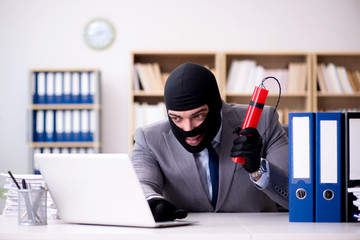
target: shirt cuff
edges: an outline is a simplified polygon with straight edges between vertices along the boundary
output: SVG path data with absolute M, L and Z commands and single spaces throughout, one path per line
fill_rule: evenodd
M 146 200 L 149 200 L 153 198 L 163 198 L 164 200 L 164 197 L 158 194 L 153 194 L 148 196 L 147 195 Z
M 266 167 L 267 171 L 263 173 L 258 181 L 256 181 L 252 178 L 250 172 L 249 175 L 250 179 L 258 188 L 262 190 L 266 188 L 268 184 L 269 180 L 270 172 L 269 164 L 267 160 L 265 160 L 266 164 Z

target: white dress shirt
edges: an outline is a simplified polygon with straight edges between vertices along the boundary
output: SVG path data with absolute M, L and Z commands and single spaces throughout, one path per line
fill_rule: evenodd
M 210 200 L 212 199 L 212 186 L 210 173 L 209 164 L 208 150 L 205 148 L 204 150 L 198 153 L 194 153 L 194 155 L 201 181 L 207 193 Z M 268 183 L 269 175 L 270 174 L 268 162 L 266 160 L 266 166 L 268 171 L 263 174 L 262 175 L 258 181 L 256 181 L 252 178 L 250 172 L 249 174 L 250 180 L 260 189 L 265 189 Z M 219 153 L 220 139 L 221 132 L 222 128 L 222 124 L 217 134 L 211 143 L 213 146 L 216 152 Z

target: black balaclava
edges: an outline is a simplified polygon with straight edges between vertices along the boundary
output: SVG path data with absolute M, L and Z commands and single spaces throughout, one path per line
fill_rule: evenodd
M 209 108 L 208 114 L 205 120 L 196 128 L 190 131 L 184 131 L 178 127 L 176 125 L 169 116 L 170 127 L 178 140 L 186 150 L 192 153 L 196 153 L 202 151 L 213 139 L 216 135 L 221 125 L 221 111 L 222 103 L 219 91 L 215 77 L 208 69 L 198 64 L 192 63 L 184 63 L 172 71 L 166 82 L 164 92 L 165 102 L 167 110 L 180 111 L 185 111 L 197 108 L 206 104 Z M 186 137 L 196 136 L 203 133 L 206 135 L 201 142 L 196 146 L 191 146 L 185 142 Z

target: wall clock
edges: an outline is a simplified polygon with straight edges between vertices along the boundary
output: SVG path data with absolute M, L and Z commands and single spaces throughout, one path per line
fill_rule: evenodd
M 115 38 L 115 30 L 111 23 L 105 19 L 101 19 L 100 18 L 90 21 L 86 26 L 84 32 L 84 37 L 86 42 L 90 47 L 94 49 L 101 50 L 106 48 L 110 46 L 113 42 Z

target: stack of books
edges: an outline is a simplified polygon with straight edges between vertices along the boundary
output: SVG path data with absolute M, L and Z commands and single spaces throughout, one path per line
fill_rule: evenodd
M 18 217 L 18 189 L 16 185 L 12 179 L 9 174 L 1 173 L 0 176 L 5 178 L 4 189 L 6 190 L 4 194 L 6 198 L 5 206 L 3 212 L 3 216 L 11 216 Z M 42 175 L 28 174 L 14 174 L 13 176 L 20 185 L 24 178 L 28 184 L 30 184 L 32 189 L 38 189 L 45 186 L 45 183 L 43 179 Z M 57 219 L 57 210 L 55 205 L 49 192 L 47 194 L 47 217 L 53 219 Z
M 306 90 L 306 74 L 307 72 L 306 63 L 298 63 L 294 62 L 288 64 L 287 68 L 266 68 L 262 65 L 258 65 L 255 60 L 244 59 L 246 60 L 233 60 L 230 67 L 229 73 L 227 78 L 226 91 L 233 94 L 242 93 L 252 93 L 254 87 L 259 85 L 264 78 L 270 76 L 275 77 L 280 82 L 282 93 L 304 93 Z M 275 81 L 269 80 L 264 83 L 266 89 L 275 93 L 280 89 Z
M 360 91 L 360 70 L 349 70 L 342 66 L 335 65 L 334 63 L 329 63 L 327 64 L 323 63 L 318 65 L 317 75 L 318 77 L 319 88 L 321 93 L 325 93 L 352 94 Z
M 165 82 L 168 75 L 169 74 L 162 74 L 160 69 L 160 65 L 157 63 L 135 63 L 134 70 L 134 75 L 135 79 L 134 84 L 134 89 L 135 91 L 142 90 L 146 92 L 157 92 L 162 93 L 163 91 Z

